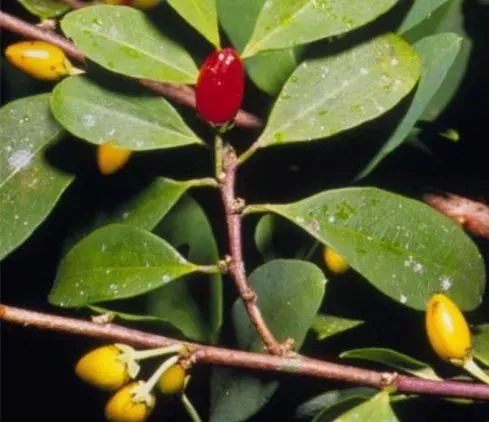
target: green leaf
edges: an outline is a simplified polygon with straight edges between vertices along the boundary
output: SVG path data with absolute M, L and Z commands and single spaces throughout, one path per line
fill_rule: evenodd
M 261 51 L 287 48 L 351 31 L 368 23 L 383 14 L 396 4 L 396 0 L 372 0 L 368 2 L 361 0 L 351 0 L 347 2 L 336 0 L 283 0 L 279 1 L 267 0 L 261 10 L 251 37 L 243 53 L 244 57 L 251 56 Z
M 452 0 L 447 14 L 435 30 L 438 32 L 454 32 L 463 38 L 463 40 L 460 51 L 453 65 L 449 71 L 437 93 L 432 99 L 422 118 L 429 121 L 434 121 L 443 111 L 452 100 L 459 90 L 460 85 L 464 79 L 472 54 L 472 41 L 465 29 L 464 8 L 464 0 Z M 431 27 L 431 32 L 435 29 Z
M 348 319 L 334 316 L 330 315 L 320 314 L 315 317 L 313 324 L 311 328 L 316 334 L 317 340 L 320 341 L 340 333 L 358 326 L 364 323 L 364 321 Z
M 257 143 L 261 147 L 284 143 L 304 141 L 328 137 L 345 130 L 354 127 L 379 116 L 394 106 L 411 91 L 419 77 L 419 60 L 416 54 L 406 42 L 396 35 L 388 34 L 376 38 L 337 55 L 306 61 L 299 66 L 287 82 L 274 106 L 265 129 Z
M 117 309 L 94 307 L 98 312 L 109 312 L 122 319 L 130 321 L 157 321 L 166 323 L 177 329 L 186 337 L 195 341 L 216 342 L 222 322 L 222 278 L 220 274 L 197 276 L 194 274 L 180 278 L 177 282 L 167 284 L 140 297 L 135 301 L 117 303 Z M 124 206 L 128 214 L 124 222 L 141 228 L 152 229 L 175 248 L 188 248 L 188 258 L 193 262 L 205 264 L 218 262 L 219 257 L 216 243 L 209 221 L 199 204 L 189 196 L 184 196 L 174 207 L 175 194 L 181 195 L 184 183 L 159 178 L 128 206 Z M 171 210 L 167 215 L 169 202 L 173 203 Z M 160 222 L 161 217 L 166 214 L 164 220 Z
M 8 103 L 0 109 L 0 207 L 1 211 L 0 226 L 0 259 L 2 259 L 26 240 L 51 212 L 62 194 L 72 181 L 73 177 L 55 168 L 50 164 L 45 156 L 47 147 L 62 136 L 63 130 L 52 117 L 49 108 L 49 93 L 25 98 Z
M 473 342 L 473 353 L 476 358 L 481 361 L 484 365 L 489 366 L 489 324 L 483 324 L 475 327 L 474 331 Z
M 140 78 L 146 78 L 162 82 L 195 84 L 198 70 L 190 55 L 180 46 L 166 37 L 155 27 L 144 13 L 133 8 L 121 6 L 100 5 L 83 8 L 69 13 L 61 21 L 62 30 L 89 59 L 110 70 L 128 76 Z
M 245 65 L 250 77 L 257 87 L 270 95 L 274 95 L 278 93 L 287 79 L 296 67 L 298 63 L 296 56 L 295 49 L 291 49 L 277 50 L 268 52 L 264 52 L 245 60 Z M 241 52 L 252 32 L 257 18 L 265 0 L 217 0 L 219 18 L 224 30 L 236 48 Z
M 327 413 L 343 405 L 348 405 L 348 409 L 352 407 L 351 403 L 358 404 L 358 403 L 370 398 L 378 392 L 378 391 L 372 388 L 361 387 L 338 390 L 328 391 L 315 397 L 300 405 L 297 409 L 295 415 L 299 419 L 306 419 L 311 420 L 316 414 L 319 421 Z M 329 418 L 331 421 L 333 418 Z
M 257 249 L 263 257 L 265 261 L 268 261 L 277 258 L 277 255 L 275 251 L 273 237 L 274 239 L 274 232 L 276 228 L 276 216 L 272 214 L 267 214 L 260 219 L 256 227 L 254 237 L 255 244 Z
M 396 369 L 416 376 L 424 379 L 435 380 L 441 380 L 441 378 L 437 376 L 433 369 L 427 364 L 397 351 L 384 348 L 363 348 L 346 351 L 340 354 L 340 358 L 365 360 L 380 363 Z
M 410 30 L 428 18 L 439 8 L 445 4 L 449 0 L 424 0 L 420 1 L 415 1 L 399 27 L 398 33 L 403 34 Z
M 55 17 L 64 13 L 70 9 L 69 5 L 64 2 L 60 0 L 18 0 L 29 12 L 43 19 L 51 18 Z
M 258 305 L 269 328 L 280 343 L 290 337 L 295 340 L 296 349 L 299 350 L 318 310 L 324 294 L 326 281 L 322 272 L 314 265 L 308 262 L 293 260 L 278 260 L 269 262 L 253 271 L 249 278 L 250 285 L 257 293 Z M 278 382 L 266 380 L 232 369 L 218 368 L 213 376 L 211 398 L 211 422 L 224 421 L 228 422 L 239 421 L 249 418 L 261 408 L 270 398 L 278 386 Z M 238 346 L 243 349 L 258 352 L 264 352 L 264 346 L 249 318 L 240 299 L 234 303 L 232 312 Z
M 168 0 L 168 4 L 192 26 L 208 40 L 218 49 L 220 48 L 220 43 L 218 25 L 216 6 L 216 0 Z
M 219 253 L 212 227 L 203 209 L 194 199 L 186 195 L 177 204 L 159 225 L 155 229 L 155 233 L 159 234 L 175 247 L 188 247 L 188 256 L 191 261 L 200 264 L 216 263 L 219 259 Z M 222 276 L 218 273 L 205 276 L 207 280 L 199 280 L 199 284 L 195 283 L 185 283 L 185 291 L 182 286 L 179 297 L 182 304 L 179 319 L 185 319 L 184 311 L 188 307 L 193 306 L 194 324 L 202 326 L 201 335 L 207 341 L 216 342 L 221 328 L 223 307 Z M 182 330 L 183 324 L 176 321 L 178 313 L 172 319 L 172 323 Z M 170 302 L 163 309 L 174 309 L 179 305 Z M 173 288 L 170 284 L 167 288 Z M 171 311 L 166 313 L 170 315 Z
M 485 283 L 485 272 L 482 258 L 475 244 L 455 223 L 423 203 L 374 188 L 348 188 L 323 192 L 295 203 L 279 205 L 271 204 L 255 207 L 261 211 L 271 211 L 283 216 L 299 226 L 322 243 L 330 246 L 381 292 L 402 304 L 423 311 L 431 295 L 438 291 L 443 291 L 454 300 L 464 310 L 472 310 L 480 303 Z
M 177 181 L 166 178 L 158 177 L 137 195 L 121 205 L 115 210 L 109 218 L 109 222 L 118 222 L 138 227 L 147 230 L 152 231 L 168 213 L 186 191 L 193 185 L 192 181 Z
M 425 110 L 443 82 L 449 70 L 453 64 L 460 50 L 462 39 L 458 35 L 450 33 L 443 33 L 424 38 L 416 43 L 413 47 L 421 59 L 421 75 L 419 84 L 409 109 L 393 133 L 384 145 L 360 174 L 358 178 L 366 177 L 382 160 L 399 146 L 409 134 L 418 120 L 423 114 Z
M 128 225 L 114 224 L 97 230 L 76 244 L 63 259 L 58 269 L 56 280 L 49 296 L 50 303 L 65 307 L 84 306 L 100 302 L 131 297 L 153 290 L 183 276 L 201 270 L 198 266 L 187 261 L 165 241 L 149 232 Z
M 338 417 L 334 422 L 348 422 L 369 421 L 398 422 L 398 419 L 392 410 L 389 401 L 389 393 L 384 391 L 379 393 L 368 401 L 357 406 Z
M 51 99 L 51 110 L 58 121 L 71 133 L 80 138 L 95 144 L 102 144 L 110 140 L 115 140 L 121 146 L 134 150 L 140 150 L 163 149 L 183 146 L 202 142 L 185 123 L 173 107 L 167 101 L 160 97 L 155 97 L 140 89 L 120 91 L 109 90 L 99 85 L 86 77 L 76 76 L 65 79 L 55 87 Z

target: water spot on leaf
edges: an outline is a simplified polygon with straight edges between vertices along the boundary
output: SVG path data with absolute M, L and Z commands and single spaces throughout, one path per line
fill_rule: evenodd
M 10 168 L 14 171 L 19 171 L 29 166 L 33 158 L 33 154 L 31 150 L 26 149 L 22 149 L 16 151 L 8 157 L 8 164 Z

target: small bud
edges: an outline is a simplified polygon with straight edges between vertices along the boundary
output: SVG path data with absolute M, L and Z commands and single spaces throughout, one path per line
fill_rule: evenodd
M 323 259 L 327 268 L 332 272 L 336 274 L 342 274 L 346 272 L 350 268 L 349 265 L 344 258 L 339 255 L 331 248 L 326 246 L 323 252 Z
M 141 385 L 145 383 L 142 381 L 139 382 L 134 382 L 123 387 L 112 396 L 107 403 L 105 409 L 105 416 L 108 421 L 119 422 L 142 422 L 146 421 L 152 410 L 155 403 L 155 398 L 151 393 L 143 400 L 135 400 L 134 395 L 134 391 Z
M 51 81 L 57 80 L 64 76 L 72 74 L 81 73 L 79 69 L 74 68 L 68 60 L 62 50 L 56 46 L 42 41 L 26 41 L 16 43 L 9 46 L 5 51 L 5 55 L 9 62 L 22 70 L 31 76 L 37 79 Z
M 104 175 L 109 175 L 114 173 L 120 170 L 127 162 L 132 152 L 131 150 L 117 146 L 116 142 L 111 140 L 103 144 L 98 146 L 97 153 L 97 162 L 100 173 Z
M 159 390 L 165 395 L 172 395 L 180 393 L 184 390 L 185 384 L 186 372 L 179 363 L 173 365 L 164 372 L 160 377 L 158 383 Z
M 115 390 L 126 384 L 129 380 L 129 376 L 126 363 L 119 359 L 121 352 L 119 348 L 114 345 L 109 345 L 98 348 L 88 353 L 81 358 L 76 365 L 75 372 L 82 380 L 99 388 L 104 390 L 111 391 Z
M 430 344 L 438 356 L 445 360 L 454 362 L 459 360 L 461 364 L 470 357 L 471 347 L 471 336 L 468 325 L 462 313 L 454 302 L 444 295 L 439 293 L 432 296 L 426 308 L 425 321 L 426 330 Z

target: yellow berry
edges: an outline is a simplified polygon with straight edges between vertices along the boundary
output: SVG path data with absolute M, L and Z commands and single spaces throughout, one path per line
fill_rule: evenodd
M 134 382 L 123 387 L 112 396 L 107 403 L 105 409 L 105 416 L 108 421 L 119 422 L 142 422 L 146 421 L 154 406 L 155 402 L 154 396 L 150 394 L 145 401 L 134 401 L 134 389 L 143 382 L 139 382 Z
M 118 358 L 121 352 L 115 345 L 110 345 L 98 348 L 83 356 L 76 365 L 75 372 L 82 380 L 101 389 L 111 391 L 115 390 L 126 384 L 130 379 L 127 369 L 127 365 Z
M 51 81 L 56 80 L 71 73 L 73 68 L 62 50 L 56 46 L 42 41 L 26 41 L 16 43 L 9 46 L 5 51 L 5 55 L 10 63 L 22 70 L 33 77 L 38 79 Z
M 186 373 L 180 364 L 174 364 L 163 373 L 159 379 L 158 384 L 159 389 L 163 394 L 167 395 L 171 395 L 176 394 L 182 392 L 185 386 L 185 379 Z
M 339 255 L 331 248 L 326 246 L 323 252 L 323 257 L 326 267 L 332 272 L 336 274 L 340 274 L 344 273 L 349 269 L 349 265 L 344 258 Z
M 97 160 L 99 171 L 104 175 L 109 175 L 114 173 L 121 169 L 127 162 L 132 152 L 131 150 L 117 146 L 116 141 L 110 141 L 98 146 L 97 153 Z
M 442 359 L 449 360 L 465 360 L 470 356 L 471 348 L 471 334 L 467 323 L 462 313 L 454 302 L 444 295 L 439 293 L 432 296 L 426 308 L 425 321 L 425 326 L 429 341 L 433 349 Z

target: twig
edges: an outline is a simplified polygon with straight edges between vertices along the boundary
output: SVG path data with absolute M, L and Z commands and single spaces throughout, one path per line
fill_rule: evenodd
M 481 202 L 474 201 L 470 199 L 449 193 L 439 195 L 437 194 L 425 194 L 422 199 L 436 209 L 450 218 L 473 234 L 480 237 L 489 238 L 489 206 Z
M 154 348 L 178 344 L 185 344 L 193 353 L 193 357 L 196 363 L 221 365 L 265 371 L 271 371 L 345 382 L 379 388 L 394 387 L 398 392 L 432 395 L 438 395 L 485 400 L 489 400 L 489 385 L 470 382 L 442 381 L 434 381 L 386 372 L 380 372 L 332 363 L 299 355 L 287 356 L 278 356 L 240 351 L 186 342 L 129 328 L 114 324 L 103 325 L 83 320 L 64 317 L 22 309 L 5 305 L 0 305 L 0 320 L 16 324 L 71 334 L 96 338 L 108 342 L 119 342 L 137 347 Z
M 279 355 L 287 352 L 286 348 L 277 341 L 264 320 L 257 303 L 257 298 L 255 293 L 249 286 L 246 278 L 242 250 L 241 236 L 242 216 L 241 212 L 244 204 L 235 195 L 235 181 L 238 165 L 236 153 L 230 146 L 224 148 L 222 159 L 222 174 L 220 190 L 225 213 L 230 253 L 230 258 L 228 268 L 231 276 L 245 305 L 250 320 L 258 332 L 266 348 L 270 353 Z
M 19 34 L 26 38 L 40 40 L 53 44 L 59 47 L 69 56 L 79 62 L 85 62 L 85 55 L 76 48 L 74 44 L 65 38 L 53 32 L 44 30 L 34 25 L 28 23 L 16 17 L 0 11 L 0 27 L 12 32 Z M 162 95 L 182 105 L 195 109 L 195 95 L 194 90 L 190 87 L 185 85 L 162 83 L 139 78 L 140 83 L 157 94 Z M 254 115 L 245 111 L 239 110 L 235 118 L 235 122 L 237 126 L 251 129 L 256 129 L 263 126 L 261 119 Z

